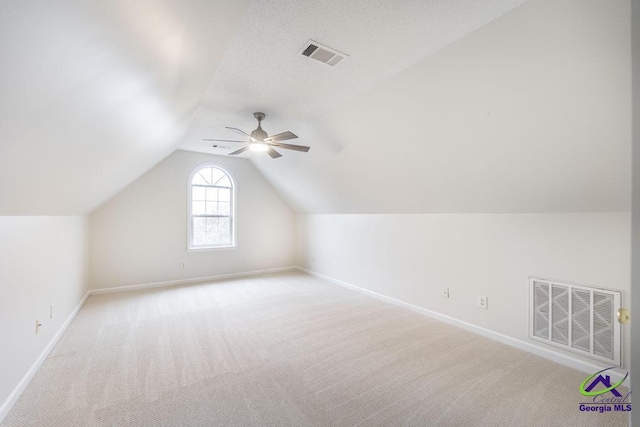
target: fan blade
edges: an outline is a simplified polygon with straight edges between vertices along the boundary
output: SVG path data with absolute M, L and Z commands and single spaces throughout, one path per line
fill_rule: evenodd
M 269 147 L 267 151 L 266 151 L 271 157 L 273 159 L 277 158 L 282 156 L 282 155 L 270 147 Z
M 216 139 L 208 139 L 206 138 L 202 140 L 204 141 L 223 142 L 227 142 L 244 143 L 248 143 L 248 141 L 234 140 Z
M 240 154 L 249 149 L 249 146 L 247 146 L 228 154 L 231 155 L 236 155 Z
M 249 137 L 252 141 L 255 141 L 255 138 L 252 138 L 251 135 L 245 132 L 240 129 L 231 127 L 225 127 L 225 128 L 233 130 L 238 132 L 244 135 Z
M 279 143 L 274 143 L 273 146 L 275 147 L 287 149 L 304 152 L 308 152 L 310 148 L 309 146 L 305 146 L 289 144 Z
M 285 132 L 267 137 L 264 141 L 267 142 L 274 142 L 298 138 L 298 136 L 289 131 L 288 131 L 286 132 Z

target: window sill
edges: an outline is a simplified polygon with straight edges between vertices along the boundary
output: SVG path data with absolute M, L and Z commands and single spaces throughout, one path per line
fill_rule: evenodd
M 235 245 L 229 245 L 227 246 L 203 247 L 189 247 L 187 248 L 187 252 L 200 252 L 211 251 L 230 250 L 234 250 L 238 247 Z

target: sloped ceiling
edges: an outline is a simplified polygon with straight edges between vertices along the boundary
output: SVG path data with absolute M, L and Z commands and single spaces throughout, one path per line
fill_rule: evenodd
M 629 1 L 576 0 L 531 0 L 505 14 L 521 2 L 378 2 L 370 10 L 362 4 L 346 9 L 330 3 L 306 15 L 295 8 L 298 2 L 254 4 L 244 23 L 255 31 L 237 34 L 181 147 L 190 150 L 222 154 L 238 148 L 214 149 L 200 141 L 204 137 L 228 138 L 237 136 L 222 129 L 226 125 L 250 130 L 256 127 L 250 113 L 257 110 L 268 113 L 263 126 L 271 134 L 291 129 L 301 137 L 298 141 L 313 148 L 306 154 L 288 151 L 276 161 L 259 152 L 246 154 L 299 213 L 548 212 L 628 211 L 629 207 L 630 156 L 630 54 Z M 306 39 L 314 39 L 352 56 L 334 69 L 297 55 Z M 447 4 L 477 12 L 451 13 L 433 7 Z M 431 27 L 448 34 L 435 42 Z M 505 15 L 475 30 L 470 31 L 501 15 Z
M 55 215 L 88 213 L 176 149 L 188 126 L 195 111 L 249 6 L 249 1 L 117 0 L 104 1 L 38 0 L 34 1 L 4 0 L 0 3 L 0 191 L 0 215 Z
M 238 135 L 223 127 L 227 126 L 256 128 L 252 112 L 264 110 L 267 116 L 264 126 L 274 132 L 313 121 L 369 90 L 374 86 L 521 4 L 525 0 L 456 0 L 452 1 L 416 0 L 387 1 L 383 0 L 262 0 L 254 2 L 217 72 L 182 145 L 183 149 L 200 150 L 212 148 L 202 142 L 203 135 L 231 140 Z M 309 38 L 352 56 L 334 68 L 308 58 L 300 54 Z M 212 151 L 221 155 L 234 150 L 230 149 Z
M 201 138 L 234 138 L 223 126 L 254 129 L 253 111 L 267 112 L 264 128 L 271 134 L 291 129 L 301 137 L 299 143 L 313 147 L 308 154 L 287 151 L 281 159 L 245 154 L 299 213 L 525 212 L 624 211 L 629 209 L 630 97 L 629 2 L 597 0 L 509 0 L 403 1 L 282 0 L 236 1 L 158 0 L 26 1 L 8 0 L 0 3 L 0 215 L 64 215 L 90 212 L 177 148 L 221 155 L 239 147 L 213 148 Z M 334 69 L 298 54 L 310 38 L 351 55 Z

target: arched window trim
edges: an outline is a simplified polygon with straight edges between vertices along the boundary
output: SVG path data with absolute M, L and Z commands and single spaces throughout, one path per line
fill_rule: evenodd
M 234 177 L 227 168 L 215 163 L 205 163 L 196 166 L 189 176 L 187 183 L 187 206 L 188 204 L 187 227 L 188 232 L 187 241 L 187 251 L 191 252 L 236 249 L 236 227 L 237 223 L 236 202 L 236 181 Z M 208 167 L 217 168 L 226 174 L 231 183 L 231 190 L 230 195 L 231 201 L 230 205 L 231 237 L 231 243 L 227 245 L 203 246 L 194 246 L 193 241 L 193 220 L 192 216 L 193 204 L 193 179 L 199 171 Z

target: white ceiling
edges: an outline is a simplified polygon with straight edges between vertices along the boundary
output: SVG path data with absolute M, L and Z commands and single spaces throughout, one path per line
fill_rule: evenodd
M 63 0 L 3 0 L 0 4 L 0 189 L 0 215 L 54 215 L 87 213 L 103 202 L 172 152 L 183 137 L 200 100 L 248 8 L 249 0 L 224 1 L 140 0 L 81 1 Z
M 222 64 L 182 148 L 217 153 L 198 140 L 203 137 L 234 137 L 221 126 L 230 125 L 249 130 L 255 127 L 249 113 L 259 108 L 276 117 L 263 125 L 271 134 L 289 129 L 301 136 L 299 142 L 312 147 L 308 154 L 287 151 L 277 161 L 257 152 L 246 154 L 298 212 L 312 213 L 533 212 L 627 211 L 629 207 L 630 165 L 630 33 L 628 3 L 597 0 L 532 0 L 425 59 L 425 55 L 516 5 L 503 2 L 488 14 L 468 13 L 435 17 L 422 1 L 404 9 L 388 3 L 372 8 L 334 9 L 302 13 L 292 5 L 292 10 L 252 8 L 244 25 L 254 29 L 261 17 L 271 24 L 237 36 Z M 334 69 L 295 55 L 309 37 L 353 56 Z M 427 31 L 433 21 L 439 24 L 437 34 L 447 27 L 448 35 L 432 46 L 433 35 Z M 275 32 L 276 25 L 287 25 L 287 31 Z M 466 10 L 483 2 L 471 2 Z M 428 2 L 442 6 L 450 2 Z M 380 43 L 382 55 L 374 48 Z
M 369 90 L 374 86 L 521 4 L 525 0 L 455 0 L 445 1 L 405 0 L 399 1 L 377 0 L 262 0 L 254 2 L 238 31 L 205 96 L 181 147 L 188 150 L 226 154 L 242 145 L 227 144 L 228 149 L 210 149 L 212 144 L 202 142 L 203 138 L 237 139 L 237 133 L 226 130 L 225 125 L 249 131 L 257 127 L 252 112 L 262 111 L 268 114 L 263 126 L 271 135 L 290 129 L 304 137 L 303 127 Z M 309 38 L 351 56 L 337 66 L 331 67 L 300 54 Z
M 629 9 L 628 1 L 584 0 L 488 0 L 319 1 L 295 0 L 225 1 L 170 0 L 16 1 L 0 2 L 0 188 L 0 215 L 78 214 L 90 212 L 177 148 L 216 154 L 232 151 L 211 148 L 202 138 L 236 138 L 225 126 L 255 129 L 254 110 L 268 113 L 263 127 L 271 134 L 290 130 L 301 136 L 296 142 L 313 147 L 308 154 L 288 151 L 276 161 L 254 152 L 246 155 L 299 213 L 519 212 L 622 211 L 629 209 L 630 96 Z M 335 68 L 307 59 L 298 53 L 309 38 L 352 55 Z

